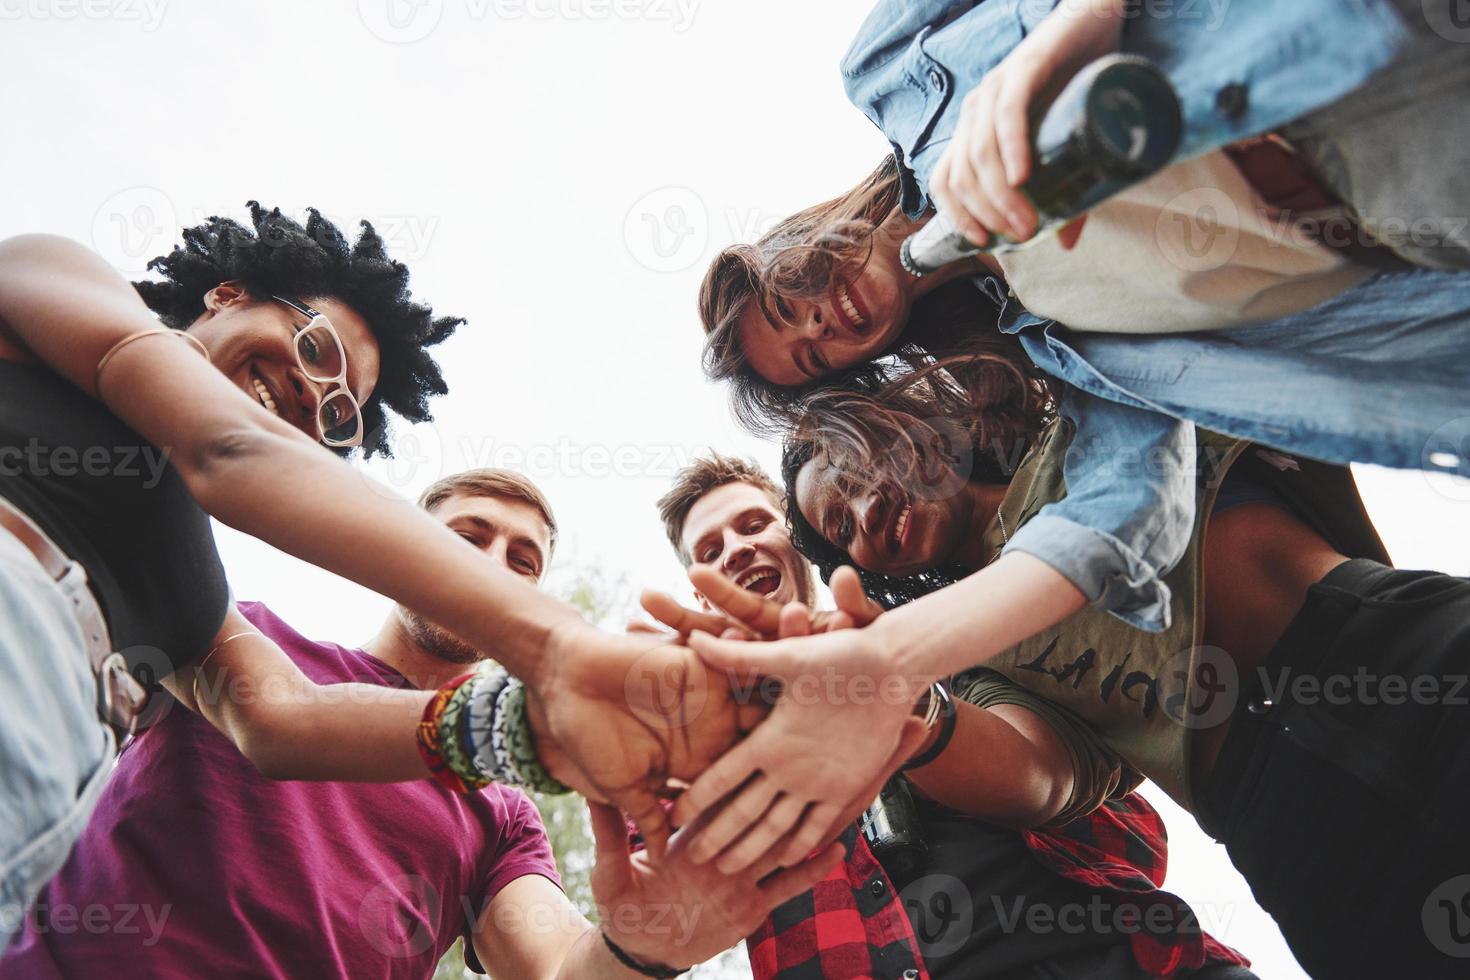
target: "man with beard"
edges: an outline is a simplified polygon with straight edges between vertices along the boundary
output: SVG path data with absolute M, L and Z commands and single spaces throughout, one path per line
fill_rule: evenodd
M 854 826 L 841 836 L 845 860 L 814 888 L 777 908 L 746 941 L 756 980 L 870 977 L 879 980 L 916 980 L 920 977 L 1019 980 L 1097 977 L 1132 980 L 1158 976 L 1242 980 L 1253 978 L 1245 959 L 1203 932 L 1187 904 L 1159 888 L 1168 856 L 1162 820 L 1143 798 L 1133 793 L 1063 827 L 1025 832 L 999 827 L 927 799 L 896 775 L 904 799 L 912 793 L 911 821 L 924 840 L 923 858 L 906 866 L 881 832 L 875 846 Z M 719 633 L 718 610 L 727 611 L 735 628 L 747 630 L 793 619 L 781 610 L 791 602 L 814 606 L 813 568 L 792 543 L 780 489 L 756 462 L 715 454 L 687 466 L 658 505 L 670 542 L 695 581 L 702 614 L 680 608 L 671 597 L 646 592 L 643 604 L 655 618 L 682 632 L 697 628 Z M 831 583 L 840 607 L 855 620 L 874 615 L 854 577 L 837 573 Z M 831 614 L 813 613 L 806 628 L 822 629 Z M 830 746 L 831 764 L 841 765 L 842 745 Z M 746 592 L 709 577 L 712 571 Z
M 85 833 L 64 868 L 40 895 L 15 946 L 0 961 L 0 974 L 34 979 L 102 975 L 117 978 L 195 975 L 301 977 L 426 977 L 460 935 L 470 969 L 513 978 L 666 976 L 725 950 L 757 926 L 772 907 L 813 886 L 841 856 L 836 844 L 794 869 L 779 870 L 774 857 L 747 875 L 729 876 L 687 860 L 685 845 L 673 845 L 657 868 L 629 851 L 623 818 L 608 805 L 591 805 L 598 857 L 591 881 L 603 924 L 592 926 L 561 892 L 552 852 L 536 808 L 521 790 L 495 785 L 462 795 L 430 779 L 386 784 L 284 781 L 267 778 L 221 733 L 194 712 L 172 709 L 128 745 Z M 307 640 L 260 603 L 241 603 L 241 612 L 318 684 L 363 683 L 389 688 L 438 689 L 487 655 L 401 606 L 362 650 Z M 419 501 L 426 510 L 494 561 L 539 586 L 555 544 L 556 524 L 544 496 L 526 478 L 504 470 L 477 470 L 441 479 Z M 224 686 L 224 698 L 279 697 L 281 693 Z

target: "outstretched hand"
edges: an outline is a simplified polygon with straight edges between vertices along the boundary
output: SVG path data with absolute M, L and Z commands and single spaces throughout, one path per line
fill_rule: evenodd
M 630 854 L 622 816 L 615 808 L 590 802 L 592 828 L 596 844 L 596 863 L 591 875 L 591 885 L 603 926 L 616 944 L 643 962 L 685 968 L 712 958 L 752 933 L 775 907 L 814 887 L 842 858 L 842 845 L 835 844 L 784 871 L 774 856 L 758 862 L 736 875 L 725 875 L 710 865 L 693 862 L 683 835 L 674 841 L 660 862 L 652 863 L 645 854 Z
M 1031 111 L 1042 97 L 1058 92 L 1084 65 L 1119 49 L 1126 0 L 1064 0 L 965 97 L 950 143 L 931 172 L 929 190 L 937 206 L 971 242 L 983 246 L 995 232 L 1019 242 L 1029 240 L 1037 231 L 1038 214 L 1021 189 L 1031 176 L 1033 167 Z M 1061 238 L 1064 249 L 1074 248 L 1085 218 L 1064 228 Z
M 855 628 L 809 636 L 809 622 L 791 613 L 782 616 L 783 639 L 762 644 L 722 640 L 697 632 L 689 642 L 708 664 L 743 676 L 758 675 L 778 679 L 784 691 L 769 719 L 697 779 L 675 804 L 674 821 L 682 826 L 718 805 L 719 809 L 690 841 L 693 860 L 715 862 L 723 873 L 736 873 L 774 850 L 782 863 L 795 863 L 836 834 L 873 801 L 885 778 L 913 753 L 926 734 L 922 722 L 911 714 L 921 683 L 893 674 L 883 651 L 875 649 L 871 632 Z
M 718 612 L 709 612 L 685 607 L 670 595 L 653 590 L 644 590 L 640 602 L 649 615 L 684 638 L 696 631 L 722 637 L 731 628 L 742 630 L 752 639 L 775 639 L 782 635 L 781 624 L 783 612 L 793 607 L 804 610 L 808 623 L 807 632 L 815 633 L 867 625 L 882 613 L 882 607 L 867 597 L 856 571 L 845 566 L 833 574 L 830 586 L 837 608 L 830 611 L 816 611 L 795 602 L 783 605 L 754 592 L 739 587 L 730 579 L 705 566 L 690 569 L 690 582 Z
M 539 756 L 552 775 L 592 800 L 616 804 L 635 821 L 653 859 L 661 855 L 672 829 L 661 799 L 671 794 L 670 780 L 692 781 L 744 734 L 753 718 L 735 701 L 725 674 L 707 667 L 688 648 L 653 635 L 619 636 L 577 622 L 552 635 L 546 646 L 548 662 L 538 691 L 527 691 L 528 717 Z

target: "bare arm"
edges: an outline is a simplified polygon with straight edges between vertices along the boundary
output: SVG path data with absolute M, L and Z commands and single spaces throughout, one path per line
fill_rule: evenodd
M 907 772 L 906 777 L 927 796 L 947 806 L 998 825 L 1025 828 L 1040 826 L 1055 818 L 1071 795 L 1075 774 L 1067 748 L 1047 721 L 1025 708 L 1012 705 L 1001 705 L 987 709 L 957 700 L 956 728 L 949 745 L 932 763 Z M 916 754 L 925 751 L 937 735 L 937 730 Z
M 232 609 L 214 643 L 245 633 L 221 647 L 204 664 L 179 671 L 165 681 L 171 693 L 223 733 L 262 774 L 272 779 L 389 782 L 425 778 L 429 775 L 417 751 L 413 731 L 432 693 L 361 683 L 319 685 L 308 678 L 290 658 L 237 611 Z
M 843 850 L 836 843 L 783 869 L 772 854 L 736 876 L 691 861 L 684 838 L 672 844 L 665 860 L 654 866 L 644 853 L 630 853 L 625 824 L 617 809 L 591 803 L 592 826 L 598 851 L 591 881 L 602 924 L 592 927 L 549 880 L 533 875 L 518 879 L 501 891 L 484 911 L 474 934 L 475 951 L 492 976 L 552 980 L 610 980 L 642 976 L 619 963 L 601 937 L 604 930 L 622 950 L 643 963 L 685 968 L 712 958 L 753 932 L 775 907 L 808 890 L 836 867 Z
M 547 980 L 566 975 L 566 966 L 574 965 L 583 972 L 577 975 L 590 978 L 638 976 L 622 969 L 599 939 L 596 929 L 570 902 L 560 888 L 540 874 L 528 874 L 510 882 L 498 892 L 482 912 L 470 937 L 476 954 L 490 977 L 523 980 Z
M 1068 579 L 1043 561 L 1025 553 L 1012 552 L 952 585 L 885 614 L 867 628 L 876 632 L 875 641 L 890 653 L 894 672 L 923 679 L 924 684 L 980 664 L 1006 649 L 1072 616 L 1087 604 L 1086 596 Z
M 670 827 L 654 795 L 668 776 L 691 778 L 730 744 L 737 734 L 727 691 L 687 650 L 651 639 L 616 636 L 590 628 L 573 607 L 537 590 L 483 556 L 434 519 L 353 469 L 247 397 L 186 344 L 151 338 L 118 352 L 96 391 L 96 363 L 120 340 L 158 325 L 131 285 L 91 250 L 53 236 L 25 236 L 0 242 L 0 322 L 39 360 L 92 396 L 156 446 L 166 451 L 200 507 L 220 520 L 295 556 L 398 600 L 494 656 L 529 686 L 528 713 L 544 760 L 558 778 L 594 798 L 615 800 L 636 819 L 655 853 L 661 849 Z M 623 682 L 629 676 L 661 677 L 681 691 L 708 691 L 704 711 L 695 718 L 658 716 L 661 700 L 651 688 L 640 702 Z
M 539 675 L 539 655 L 554 627 L 581 622 L 576 611 L 484 559 L 432 518 L 358 472 L 247 397 L 187 345 L 157 341 L 130 344 L 108 366 L 101 392 L 94 387 L 97 362 L 119 339 L 159 326 L 131 285 L 91 251 L 69 240 L 47 236 L 25 236 L 0 242 L 0 319 L 35 356 L 86 392 L 101 398 L 110 410 L 156 446 L 165 449 L 201 507 L 228 525 L 406 604 L 468 639 L 493 648 L 506 668 L 527 680 Z
M 786 651 L 830 651 L 830 665 L 841 669 L 845 653 L 861 647 L 880 651 L 871 660 L 872 670 L 901 679 L 914 697 L 931 682 L 978 665 L 1019 642 L 1066 619 L 1087 605 L 1085 595 L 1066 577 L 1041 560 L 1023 552 L 1008 553 L 957 583 L 883 614 L 863 593 L 856 573 L 842 568 L 833 574 L 832 589 L 848 625 L 861 626 L 861 631 L 836 630 L 826 621 L 836 613 L 815 613 L 800 634 L 784 634 L 781 641 L 758 646 L 703 640 L 715 659 L 747 652 L 753 662 L 720 665 L 756 670 Z M 698 590 L 750 630 L 765 638 L 775 637 L 782 608 L 706 569 L 695 569 L 689 574 Z M 645 608 L 663 623 L 683 632 L 702 631 L 716 637 L 723 625 L 721 618 L 682 608 L 670 597 L 650 591 L 643 596 Z M 829 664 L 819 659 L 813 670 Z

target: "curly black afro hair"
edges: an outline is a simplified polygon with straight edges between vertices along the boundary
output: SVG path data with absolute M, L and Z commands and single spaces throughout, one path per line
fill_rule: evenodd
M 267 211 L 256 200 L 249 203 L 253 231 L 231 219 L 215 216 L 183 232 L 183 245 L 149 263 L 148 270 L 163 275 L 163 281 L 140 281 L 133 284 L 147 305 L 172 329 L 186 329 L 205 311 L 204 295 L 220 283 L 239 280 L 254 297 L 336 298 L 364 317 L 381 348 L 381 375 L 373 395 L 363 407 L 363 453 L 390 456 L 386 407 L 410 422 L 430 421 L 429 398 L 448 392 L 440 368 L 427 349 L 445 341 L 464 320 L 457 317 L 434 317 L 430 306 L 413 301 L 408 286 L 408 267 L 388 257 L 383 240 L 369 222 L 363 221 L 357 241 L 350 245 L 338 226 L 310 208 L 305 226 L 283 215 L 279 208 Z

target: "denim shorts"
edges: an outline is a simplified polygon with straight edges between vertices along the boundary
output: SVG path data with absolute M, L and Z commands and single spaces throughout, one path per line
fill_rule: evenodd
M 81 629 L 74 619 L 66 597 L 24 547 L 9 534 L 0 529 L 0 772 L 5 776 L 0 788 L 0 950 L 5 949 L 20 931 L 26 909 L 63 863 L 83 830 L 114 764 L 113 733 L 99 721 L 95 704 L 95 688 Z

